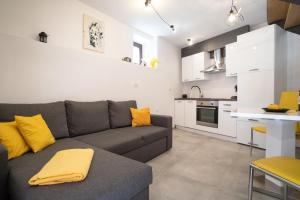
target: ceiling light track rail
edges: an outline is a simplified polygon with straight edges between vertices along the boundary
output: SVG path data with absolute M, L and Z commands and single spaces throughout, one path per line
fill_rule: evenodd
M 175 26 L 169 23 L 168 22 L 165 18 L 162 17 L 162 16 L 158 11 L 153 5 L 151 2 L 151 0 L 146 0 L 145 2 L 145 6 L 147 7 L 151 7 L 155 13 L 160 19 L 160 20 L 170 28 L 172 32 L 175 32 L 176 31 Z

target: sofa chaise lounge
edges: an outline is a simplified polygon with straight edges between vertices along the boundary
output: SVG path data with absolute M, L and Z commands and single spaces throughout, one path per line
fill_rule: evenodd
M 168 116 L 151 115 L 152 125 L 143 127 L 131 128 L 131 120 L 130 107 L 136 107 L 136 102 L 132 101 L 116 102 L 112 101 L 82 102 L 67 101 L 44 104 L 0 104 L 0 122 L 13 121 L 15 115 L 31 116 L 37 114 L 42 114 L 50 129 L 56 139 L 56 143 L 35 154 L 31 152 L 14 159 L 8 161 L 7 156 L 7 150 L 0 144 L 0 199 L 17 200 L 92 200 L 145 200 L 149 199 L 149 186 L 152 182 L 152 171 L 151 167 L 143 163 L 150 160 L 168 150 L 172 147 L 172 118 Z M 93 148 L 95 152 L 92 164 L 88 176 L 84 181 L 76 183 L 67 183 L 58 185 L 29 187 L 28 180 L 42 168 L 57 151 L 71 148 Z

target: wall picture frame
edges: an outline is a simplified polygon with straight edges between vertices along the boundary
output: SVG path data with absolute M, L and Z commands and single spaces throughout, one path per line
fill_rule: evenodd
M 83 48 L 101 53 L 104 53 L 105 41 L 105 30 L 104 23 L 100 20 L 94 17 L 88 15 L 84 15 L 83 18 Z

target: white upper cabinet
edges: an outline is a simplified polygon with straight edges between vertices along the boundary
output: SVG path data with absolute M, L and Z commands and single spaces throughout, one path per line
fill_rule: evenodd
M 226 76 L 237 76 L 238 70 L 239 65 L 238 67 L 239 62 L 238 61 L 239 57 L 237 56 L 238 52 L 238 45 L 237 43 L 234 43 L 226 45 Z
M 188 56 L 183 58 L 182 59 L 182 81 L 185 82 L 193 81 L 193 75 L 194 71 L 193 66 L 194 66 L 193 61 L 194 63 L 193 58 L 193 56 Z
M 278 38 L 276 38 L 276 32 L 280 28 L 273 25 L 256 30 L 252 31 L 248 33 L 238 36 L 237 40 L 238 46 L 237 60 L 239 67 L 238 72 L 255 71 L 270 70 L 274 70 L 275 66 L 275 46 L 277 42 Z
M 200 53 L 185 57 L 182 58 L 182 81 L 185 82 L 201 80 L 207 80 L 207 77 L 205 73 L 201 72 L 201 71 L 205 69 L 207 62 L 208 59 L 209 61 L 209 54 L 205 52 L 202 52 Z
M 193 71 L 193 79 L 196 80 L 208 80 L 207 76 L 208 75 L 204 73 L 200 71 L 202 71 L 206 68 L 208 64 L 208 60 L 210 60 L 209 55 L 209 53 L 203 52 L 193 55 L 194 64 Z

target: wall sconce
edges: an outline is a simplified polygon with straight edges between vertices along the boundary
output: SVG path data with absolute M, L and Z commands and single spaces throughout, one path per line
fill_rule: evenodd
M 39 41 L 45 43 L 47 43 L 47 37 L 48 37 L 47 33 L 43 32 L 42 32 L 40 33 L 39 34 Z

